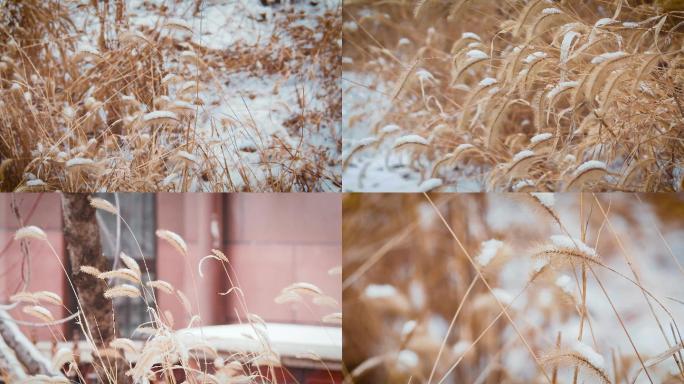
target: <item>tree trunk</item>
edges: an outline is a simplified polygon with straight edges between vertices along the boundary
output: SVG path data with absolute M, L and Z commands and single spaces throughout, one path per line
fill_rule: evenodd
M 11 366 L 21 363 L 16 369 L 15 374 L 20 375 L 21 366 L 25 367 L 27 373 L 32 375 L 41 374 L 52 376 L 61 376 L 61 373 L 53 369 L 50 362 L 29 340 L 21 331 L 7 311 L 0 309 L 0 345 L 0 349 L 6 345 L 14 354 L 5 357 L 6 351 L 0 351 L 0 359 L 7 358 L 5 363 Z
M 100 233 L 96 218 L 96 210 L 89 203 L 89 194 L 81 194 L 63 193 L 62 198 L 64 225 L 64 237 L 72 271 L 72 278 L 85 321 L 83 325 L 97 348 L 106 348 L 115 335 L 112 302 L 103 296 L 107 288 L 106 282 L 93 276 L 80 272 L 80 266 L 92 266 L 102 271 L 110 270 L 109 262 L 103 254 L 100 239 Z M 94 351 L 93 364 L 101 380 L 111 381 L 116 375 L 116 383 L 125 383 L 124 362 L 119 359 L 115 361 L 103 355 L 102 359 L 98 358 Z
M 26 378 L 26 375 L 21 364 L 18 360 L 14 352 L 5 342 L 1 334 L 0 336 L 0 374 L 4 377 L 11 381 L 19 381 Z

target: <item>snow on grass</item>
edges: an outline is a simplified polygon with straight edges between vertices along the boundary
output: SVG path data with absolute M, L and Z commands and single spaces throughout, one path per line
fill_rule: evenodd
M 585 254 L 593 258 L 599 257 L 597 253 L 592 247 L 590 247 L 580 240 L 576 238 L 572 238 L 568 236 L 564 235 L 554 235 L 550 237 L 551 242 L 557 247 L 569 249 L 576 249 Z
M 601 27 L 616 23 L 618 22 L 614 19 L 610 18 L 601 18 L 603 19 L 599 19 L 594 25 L 594 27 Z
M 518 191 L 524 188 L 529 187 L 533 187 L 535 186 L 534 182 L 528 179 L 522 179 L 515 183 L 512 187 L 513 191 Z
M 570 88 L 572 88 L 577 87 L 579 83 L 576 81 L 569 81 L 567 82 L 562 82 L 560 83 L 551 90 L 546 96 L 548 99 L 552 99 L 562 92 Z
M 574 39 L 581 36 L 578 32 L 574 31 L 568 31 L 564 36 L 561 46 L 561 50 L 560 59 L 563 64 L 567 63 L 569 58 L 570 52 Z
M 65 164 L 67 168 L 72 167 L 88 165 L 92 165 L 95 162 L 91 159 L 80 157 L 76 157 L 69 160 Z
M 178 120 L 178 116 L 173 112 L 169 111 L 160 110 L 156 111 L 155 111 L 145 114 L 142 118 L 143 121 L 148 122 L 161 119 L 169 119 Z
M 176 153 L 176 156 L 182 159 L 189 161 L 193 163 L 197 163 L 198 161 L 197 157 L 196 156 L 191 154 L 186 151 L 181 150 Z
M 426 180 L 420 184 L 418 188 L 420 192 L 428 192 L 438 188 L 443 185 L 443 183 L 442 179 L 436 178 L 432 178 Z
M 471 144 L 467 143 L 464 143 L 459 145 L 455 148 L 454 152 L 459 152 L 463 151 L 467 149 L 473 148 L 475 147 Z
M 555 283 L 561 290 L 567 294 L 572 296 L 575 292 L 573 282 L 571 277 L 567 275 L 563 274 L 556 279 Z
M 504 289 L 500 288 L 494 288 L 493 290 L 492 288 L 492 293 L 497 300 L 502 304 L 505 306 L 509 306 L 513 303 L 514 299 L 514 296 L 510 293 Z
M 474 49 L 469 51 L 468 51 L 466 55 L 469 59 L 477 60 L 481 60 L 488 59 L 490 55 L 480 50 Z
M 364 292 L 364 296 L 368 298 L 374 299 L 383 298 L 388 298 L 396 296 L 398 292 L 394 286 L 386 284 L 372 284 L 367 286 Z
M 405 322 L 402 328 L 401 332 L 402 336 L 406 336 L 408 335 L 416 329 L 417 323 L 415 320 L 410 320 L 406 322 Z
M 475 33 L 471 32 L 465 32 L 462 34 L 462 38 L 465 39 L 473 39 L 479 41 L 481 41 L 481 39 L 479 35 Z
M 538 200 L 541 204 L 550 209 L 554 206 L 555 202 L 555 198 L 553 193 L 531 193 L 532 196 Z
M 572 349 L 580 355 L 582 356 L 594 366 L 600 369 L 605 369 L 605 361 L 603 357 L 590 346 L 579 341 L 575 341 L 572 345 Z
M 553 137 L 553 134 L 551 133 L 541 133 L 534 136 L 530 139 L 531 144 L 536 144 L 543 141 L 547 140 Z
M 524 61 L 527 64 L 531 64 L 538 60 L 548 57 L 546 53 L 541 51 L 537 51 L 527 56 Z
M 390 124 L 383 127 L 382 127 L 380 131 L 383 133 L 388 134 L 400 131 L 401 129 L 398 125 L 394 124 Z
M 29 180 L 26 182 L 26 186 L 31 187 L 43 186 L 47 184 L 42 180 L 40 179 L 32 179 L 34 180 Z
M 497 83 L 498 81 L 494 78 L 488 77 L 481 80 L 478 85 L 481 87 L 485 87 L 490 86 Z
M 616 51 L 614 52 L 610 52 L 604 53 L 593 58 L 591 61 L 592 64 L 599 64 L 609 60 L 617 59 L 623 57 L 627 56 L 627 53 L 623 51 Z
M 408 349 L 404 349 L 399 352 L 397 357 L 397 361 L 398 367 L 402 370 L 410 370 L 418 366 L 420 359 L 416 353 Z
M 577 168 L 575 171 L 575 175 L 577 175 L 589 170 L 598 169 L 606 170 L 608 168 L 607 167 L 606 163 L 598 160 L 590 160 L 583 163 L 579 166 Z
M 365 146 L 370 145 L 377 142 L 378 141 L 376 137 L 370 136 L 372 137 L 367 137 L 362 139 L 357 142 L 357 146 Z
M 512 160 L 513 163 L 516 163 L 524 159 L 534 156 L 534 152 L 530 150 L 523 150 L 515 154 Z
M 483 267 L 487 266 L 494 258 L 503 245 L 502 241 L 495 239 L 491 239 L 481 243 L 481 249 L 479 254 L 476 258 L 476 261 Z
M 407 135 L 397 138 L 394 143 L 394 147 L 397 147 L 402 145 L 409 144 L 428 145 L 428 141 L 426 139 L 421 136 L 414 134 L 409 134 L 411 135 Z
M 549 260 L 544 258 L 540 258 L 535 260 L 532 266 L 532 270 L 534 273 L 538 273 L 549 264 Z

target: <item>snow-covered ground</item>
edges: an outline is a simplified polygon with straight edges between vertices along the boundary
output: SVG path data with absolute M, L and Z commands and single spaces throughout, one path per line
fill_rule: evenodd
M 341 38 L 338 31 L 331 30 L 330 17 L 341 18 L 341 0 L 293 1 L 264 7 L 259 0 L 204 0 L 198 13 L 195 9 L 195 0 L 154 2 L 135 0 L 126 3 L 129 29 L 148 35 L 160 30 L 168 34 L 180 48 L 178 57 L 165 57 L 165 65 L 176 70 L 183 60 L 188 61 L 185 68 L 201 80 L 197 97 L 204 103 L 199 108 L 195 125 L 199 139 L 209 143 L 220 164 L 230 170 L 228 184 L 239 190 L 243 188 L 245 172 L 239 173 L 237 164 L 247 165 L 249 183 L 258 190 L 268 177 L 275 178 L 287 171 L 298 172 L 310 162 L 324 165 L 323 175 L 315 188 L 324 191 L 339 191 L 341 125 L 331 103 L 335 102 L 332 95 L 339 92 L 339 66 L 333 67 L 320 56 L 310 56 L 313 49 L 332 50 L 341 48 Z M 96 47 L 100 22 L 91 8 L 73 5 L 72 10 L 77 29 L 85 32 L 80 36 L 79 47 Z M 168 174 L 164 184 L 171 187 L 180 183 L 181 173 Z M 191 190 L 211 190 L 199 177 L 192 181 Z M 169 93 L 178 92 L 186 83 L 169 83 Z M 159 28 L 170 22 L 184 24 L 191 28 Z M 205 63 L 198 65 L 192 63 L 193 52 Z M 331 41 L 339 47 L 330 47 L 330 34 L 337 36 Z M 193 153 L 201 158 L 204 153 Z
M 390 93 L 394 85 L 372 75 L 349 71 L 344 71 L 342 77 L 343 118 L 342 122 L 344 135 L 342 156 L 345 161 L 353 149 L 366 139 L 383 137 L 372 147 L 355 153 L 352 159 L 348 161 L 342 175 L 344 192 L 421 192 L 430 177 L 425 170 L 430 168 L 428 160 L 423 158 L 414 159 L 409 151 L 393 149 L 395 142 L 402 139 L 400 131 L 405 132 L 407 127 L 400 127 L 401 123 L 385 125 L 380 124 L 391 107 Z M 464 169 L 457 173 L 459 178 L 440 190 L 447 192 L 476 192 L 485 190 L 485 181 L 476 169 Z M 400 130 L 392 131 L 391 126 L 399 126 Z

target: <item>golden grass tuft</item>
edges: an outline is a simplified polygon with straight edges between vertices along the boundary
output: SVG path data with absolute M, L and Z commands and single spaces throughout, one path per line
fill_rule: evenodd
M 417 179 L 417 185 L 436 176 L 443 180 L 445 190 L 459 189 L 462 179 L 475 180 L 480 191 L 514 191 L 526 181 L 526 191 L 680 191 L 684 148 L 680 142 L 684 112 L 681 90 L 684 77 L 678 69 L 683 59 L 682 12 L 665 13 L 658 1 L 623 2 L 619 0 L 503 2 L 450 0 L 442 1 L 377 2 L 358 0 L 346 5 L 343 35 L 344 76 L 350 90 L 342 96 L 351 106 L 344 122 L 345 137 L 373 136 L 377 140 L 370 146 L 351 139 L 346 142 L 344 175 L 359 175 L 359 190 L 366 185 L 382 186 L 384 180 L 369 180 L 372 174 L 389 177 L 400 170 L 404 178 Z M 390 154 L 387 140 L 380 135 L 383 126 L 397 126 L 397 135 L 417 135 L 428 139 L 422 144 L 400 143 L 405 154 L 400 163 L 367 173 L 367 167 L 377 168 L 377 159 Z M 606 167 L 575 171 L 588 161 L 601 161 Z M 524 150 L 534 151 L 536 159 L 510 160 Z M 384 92 L 397 86 L 401 92 Z

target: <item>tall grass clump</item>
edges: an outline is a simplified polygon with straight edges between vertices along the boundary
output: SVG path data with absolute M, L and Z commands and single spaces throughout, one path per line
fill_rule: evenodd
M 349 114 L 345 121 L 345 180 L 355 190 L 367 189 L 371 183 L 390 185 L 391 179 L 404 178 L 412 181 L 403 188 L 417 190 L 415 186 L 428 179 L 440 179 L 442 190 L 519 191 L 613 190 L 630 191 L 681 191 L 684 153 L 681 140 L 683 111 L 682 81 L 683 7 L 671 1 L 629 1 L 617 0 L 557 1 L 535 0 L 525 1 L 471 0 L 374 2 L 355 0 L 346 2 L 343 31 L 345 43 L 343 66 Z M 412 134 L 424 138 L 425 145 L 399 149 L 392 144 Z M 373 137 L 374 145 L 358 150 Z M 519 154 L 528 155 L 522 163 Z
M 7 191 L 249 191 L 310 191 L 340 189 L 335 123 L 339 114 L 338 75 L 339 65 L 339 13 L 333 10 L 317 17 L 315 31 L 298 25 L 307 15 L 293 13 L 268 22 L 291 39 L 289 47 L 275 37 L 265 46 L 250 52 L 238 45 L 221 50 L 204 43 L 201 26 L 209 5 L 200 1 L 174 4 L 174 8 L 195 9 L 194 15 L 186 21 L 167 14 L 169 7 L 153 5 L 131 10 L 124 1 L 82 2 L 3 0 L 0 4 L 0 137 L 0 189 Z M 255 72 L 253 76 L 296 77 L 303 83 L 312 82 L 322 89 L 314 95 L 302 95 L 300 105 L 287 106 L 293 115 L 283 124 L 292 126 L 292 131 L 272 134 L 272 127 L 263 125 L 263 119 L 241 121 L 226 116 L 225 110 L 232 108 L 222 94 L 227 74 L 238 70 Z M 131 22 L 131 12 L 146 12 L 155 22 L 152 26 Z M 291 49 L 318 46 L 306 56 L 295 56 Z M 314 98 L 324 106 L 325 114 L 309 105 Z M 237 136 L 247 136 L 253 145 L 242 144 Z M 206 99 L 217 94 L 222 95 L 219 102 Z M 270 85 L 277 96 L 280 82 Z
M 678 212 L 684 205 L 680 195 L 542 194 L 350 194 L 344 199 L 343 248 L 343 347 L 347 383 L 646 383 L 680 383 L 684 377 L 681 326 L 684 310 L 681 299 L 684 291 L 678 283 L 684 273 L 677 239 L 684 226 Z

